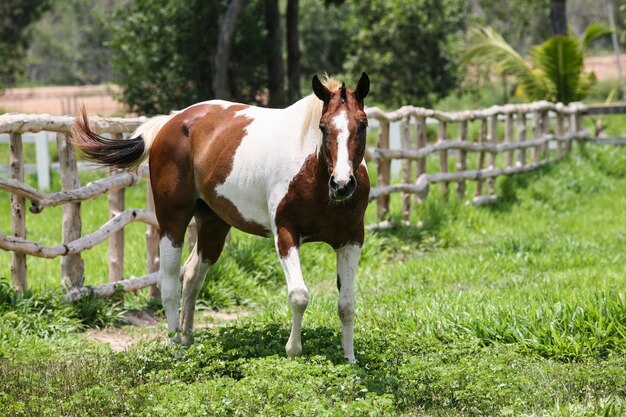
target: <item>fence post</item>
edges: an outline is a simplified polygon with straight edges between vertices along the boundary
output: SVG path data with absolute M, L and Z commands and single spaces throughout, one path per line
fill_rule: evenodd
M 537 111 L 533 113 L 533 140 L 541 139 L 543 130 L 542 126 L 543 122 L 542 117 L 540 112 Z M 533 163 L 539 163 L 540 146 L 536 145 L 531 148 L 531 157 Z
M 377 187 L 383 187 L 390 184 L 390 178 L 391 162 L 389 159 L 381 158 L 378 163 Z M 389 121 L 385 119 L 379 119 L 379 131 L 377 147 L 381 149 L 389 149 Z M 377 204 L 377 221 L 382 221 L 384 217 L 386 217 L 389 211 L 389 195 L 387 195 L 378 197 Z
M 458 173 L 467 170 L 467 150 L 459 150 L 459 157 L 456 168 Z M 467 140 L 468 124 L 468 120 L 462 120 L 459 125 L 459 133 L 458 140 L 462 142 Z M 462 179 L 457 182 L 457 195 L 459 199 L 463 199 L 465 194 L 466 188 L 465 180 Z
M 545 138 L 550 132 L 550 119 L 547 110 L 541 112 L 541 139 Z M 548 156 L 548 152 L 550 148 L 550 144 L 549 141 L 541 145 L 541 155 L 538 159 L 545 160 Z
M 527 128 L 526 115 L 523 111 L 519 111 L 517 115 L 518 116 L 517 125 L 517 135 L 518 143 L 521 144 L 526 141 L 526 134 Z M 520 166 L 524 166 L 526 163 L 526 149 L 522 147 L 519 151 L 519 162 L 518 160 Z
M 424 116 L 416 118 L 416 141 L 418 150 L 424 148 L 427 144 L 426 119 Z M 422 174 L 426 174 L 426 156 L 418 158 L 416 164 L 416 180 L 418 180 Z M 420 196 L 416 194 L 416 202 L 419 203 L 421 202 Z
M 448 151 L 443 149 L 440 153 L 440 172 L 444 173 L 448 173 Z M 444 142 L 446 138 L 447 126 L 445 121 L 441 120 L 439 121 L 438 138 L 438 142 L 440 143 Z M 445 181 L 441 181 L 441 188 L 442 194 L 444 199 L 448 200 L 449 188 L 449 184 Z
M 495 114 L 490 117 L 489 123 L 488 136 L 488 142 L 493 145 L 497 145 L 498 114 Z M 488 195 L 495 195 L 495 177 L 490 177 L 487 180 Z M 489 152 L 489 164 L 488 169 L 494 169 L 496 166 L 496 152 Z
M 80 181 L 78 175 L 77 166 L 73 146 L 68 142 L 66 133 L 57 133 L 57 143 L 60 168 L 62 191 L 74 189 L 80 187 Z M 61 257 L 62 286 L 67 289 L 82 287 L 84 282 L 84 263 L 79 254 L 73 254 Z M 80 210 L 81 203 L 71 203 L 63 205 L 62 210 L 62 237 L 63 243 L 68 243 L 80 237 L 82 225 Z
M 114 282 L 122 280 L 124 276 L 124 227 L 109 238 L 108 254 L 109 258 L 109 267 L 108 271 L 109 277 L 109 282 Z M 109 218 L 112 218 L 125 210 L 125 188 L 119 190 L 108 193 L 109 214 Z M 122 140 L 123 138 L 122 134 L 113 134 L 111 139 Z M 112 174 L 118 170 L 114 169 L 109 172 Z
M 505 143 L 509 144 L 513 142 L 513 115 L 510 111 L 506 113 L 505 128 Z M 508 150 L 505 155 L 505 168 L 509 168 L 513 166 L 514 150 Z
M 487 132 L 487 122 L 486 118 L 480 118 L 480 126 L 479 143 L 484 144 L 486 140 Z M 478 172 L 482 171 L 484 167 L 485 157 L 485 153 L 482 149 L 479 153 L 478 164 Z M 483 184 L 483 180 L 481 174 L 477 180 L 476 191 L 476 197 L 482 196 Z
M 563 148 L 563 143 L 561 140 L 565 133 L 565 122 L 563 114 L 560 110 L 556 110 L 556 125 L 557 147 L 557 152 L 558 156 L 562 156 L 564 147 Z
M 410 118 L 408 115 L 402 122 L 401 136 L 403 149 L 407 150 L 411 148 L 410 133 Z M 402 159 L 402 182 L 406 184 L 411 184 L 411 175 L 412 161 L 408 159 Z M 408 193 L 403 193 L 403 215 L 406 222 L 410 221 L 411 195 Z
M 10 135 L 10 162 L 11 178 L 24 183 L 23 148 L 21 134 L 13 132 Z M 10 199 L 11 203 L 12 221 L 12 236 L 24 239 L 26 236 L 26 207 L 25 198 L 12 193 Z M 15 252 L 12 252 L 12 265 L 11 269 L 12 275 L 12 282 L 14 290 L 18 292 L 27 292 L 27 268 L 26 255 Z
M 577 133 L 581 131 L 583 127 L 582 120 L 582 115 L 579 107 L 577 107 L 575 112 L 574 114 L 574 118 L 573 123 L 576 134 Z M 571 142 L 570 140 L 569 145 L 570 146 L 568 150 L 571 150 L 571 146 L 572 140 Z
M 149 224 L 148 223 L 146 230 L 147 258 L 147 272 L 150 273 L 158 271 L 160 262 L 159 253 L 159 234 L 157 228 Z M 146 178 L 146 209 L 152 212 L 155 212 L 154 200 L 150 180 Z M 160 290 L 155 284 L 148 287 L 148 293 L 149 297 L 160 298 Z

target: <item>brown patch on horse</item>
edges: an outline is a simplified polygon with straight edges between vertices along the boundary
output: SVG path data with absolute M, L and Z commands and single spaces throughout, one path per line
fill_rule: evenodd
M 194 213 L 199 207 L 195 200 L 200 199 L 218 216 L 228 224 L 246 232 L 263 236 L 267 236 L 269 232 L 262 226 L 245 219 L 230 200 L 216 194 L 215 189 L 226 180 L 232 170 L 235 153 L 246 133 L 246 128 L 253 120 L 235 113 L 249 107 L 242 104 L 233 104 L 225 107 L 220 104 L 203 103 L 193 106 L 176 115 L 159 133 L 155 139 L 150 156 L 151 178 L 157 210 L 157 216 L 163 234 L 168 234 L 174 245 L 181 244 L 185 229 Z
M 215 192 L 216 188 L 225 182 L 232 170 L 236 152 L 246 134 L 246 128 L 251 123 L 252 119 L 235 113 L 250 107 L 242 104 L 233 104 L 226 108 L 219 105 L 211 105 L 203 116 L 196 119 L 189 127 L 189 135 L 191 143 L 191 151 L 194 158 L 193 165 L 195 176 L 195 183 L 202 199 L 219 217 L 229 224 L 245 232 L 261 236 L 267 236 L 271 233 L 264 227 L 252 221 L 245 219 L 231 201 Z
M 306 242 L 322 241 L 329 244 L 336 249 L 351 243 L 362 245 L 364 238 L 363 220 L 368 201 L 370 188 L 369 179 L 366 168 L 361 165 L 354 171 L 357 182 L 357 187 L 353 195 L 348 200 L 337 203 L 329 200 L 328 189 L 329 174 L 324 162 L 320 158 L 320 154 L 309 156 L 300 171 L 291 182 L 287 193 L 277 208 L 276 223 L 279 233 L 284 229 L 286 234 L 299 233 L 295 238 L 301 238 Z M 294 246 L 298 246 L 299 242 L 293 239 L 280 239 L 280 235 L 278 241 L 278 247 L 281 258 L 287 256 L 289 249 Z

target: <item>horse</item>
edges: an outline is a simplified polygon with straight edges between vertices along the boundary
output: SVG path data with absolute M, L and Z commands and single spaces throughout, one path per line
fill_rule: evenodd
M 291 332 L 285 348 L 288 357 L 293 358 L 302 353 L 301 327 L 309 296 L 300 265 L 300 246 L 307 242 L 326 242 L 336 251 L 337 263 L 338 313 L 342 326 L 342 353 L 349 363 L 355 363 L 353 343 L 356 271 L 364 239 L 364 215 L 368 202 L 370 183 L 364 159 L 368 121 L 363 107 L 370 85 L 369 77 L 363 72 L 354 91 L 327 76 L 323 82 L 315 75 L 312 80 L 312 94 L 283 109 L 272 109 L 219 100 L 201 102 L 171 114 L 152 118 L 143 124 L 126 140 L 109 139 L 98 135 L 91 129 L 84 107 L 77 116 L 69 139 L 88 159 L 108 166 L 132 170 L 148 159 L 155 211 L 160 231 L 160 254 L 159 285 L 169 331 L 178 342 L 189 345 L 192 341 L 195 302 L 209 267 L 218 260 L 231 227 L 255 235 L 274 238 L 275 248 L 286 278 L 289 305 L 292 315 Z M 182 247 L 186 229 L 193 216 L 197 225 L 197 241 L 181 272 Z M 179 315 L 182 286 L 182 308 Z

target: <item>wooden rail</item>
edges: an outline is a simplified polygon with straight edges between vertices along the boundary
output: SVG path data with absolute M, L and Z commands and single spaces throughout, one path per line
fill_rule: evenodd
M 0 178 L 0 190 L 11 193 L 12 226 L 11 235 L 0 234 L 0 248 L 12 252 L 12 278 L 14 288 L 19 291 L 27 290 L 27 256 L 50 258 L 61 257 L 61 282 L 68 291 L 66 299 L 72 301 L 87 295 L 110 296 L 121 290 L 133 290 L 150 286 L 150 295 L 159 295 L 156 286 L 158 271 L 158 230 L 149 183 L 147 187 L 146 208 L 125 209 L 124 190 L 148 178 L 148 168 L 143 166 L 138 172 L 110 172 L 104 178 L 82 186 L 78 176 L 76 158 L 66 136 L 73 125 L 74 117 L 8 114 L 0 116 L 0 133 L 10 133 L 10 179 Z M 567 106 L 545 102 L 499 106 L 481 110 L 447 113 L 407 105 L 389 113 L 376 108 L 365 109 L 368 116 L 378 122 L 378 146 L 366 149 L 366 160 L 378 166 L 376 186 L 371 189 L 370 201 L 376 200 L 377 221 L 381 223 L 390 216 L 390 194 L 402 193 L 402 216 L 405 221 L 410 220 L 412 204 L 424 201 L 428 196 L 430 184 L 439 183 L 442 195 L 447 198 L 456 183 L 456 198 L 465 198 L 468 191 L 468 181 L 477 183 L 472 201 L 479 204 L 495 200 L 495 179 L 499 176 L 528 172 L 554 162 L 571 150 L 573 141 L 590 140 L 588 131 L 582 130 L 582 115 L 626 112 L 626 106 L 587 106 L 577 103 Z M 21 138 L 22 133 L 40 131 L 56 132 L 63 191 L 46 194 L 25 183 Z M 26 200 L 31 201 L 30 212 L 36 214 L 48 207 L 63 206 L 63 236 L 60 244 L 49 246 L 26 240 Z M 123 262 L 124 250 L 124 226 L 137 221 L 147 224 L 146 241 L 147 248 L 146 273 L 143 277 L 124 280 Z M 81 252 L 105 241 L 109 240 L 109 284 L 91 287 L 83 286 L 84 269 Z M 82 235 L 80 203 L 105 194 L 109 197 L 109 220 L 93 233 Z M 113 135 L 119 138 L 135 130 L 147 118 L 93 118 L 92 123 L 97 133 Z M 400 123 L 400 139 L 392 150 L 391 123 Z M 398 159 L 402 161 L 401 170 L 396 181 L 391 162 Z M 624 138 L 608 138 L 594 143 L 625 144 Z M 433 130 L 431 122 L 437 125 Z

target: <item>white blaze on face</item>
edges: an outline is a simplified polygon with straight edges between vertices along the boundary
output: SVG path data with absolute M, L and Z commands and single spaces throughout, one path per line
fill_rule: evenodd
M 349 135 L 348 120 L 345 109 L 332 119 L 332 123 L 338 132 L 337 139 L 338 148 L 337 157 L 335 164 L 333 173 L 335 180 L 338 184 L 344 184 L 348 182 L 350 178 L 352 169 L 352 165 L 349 159 L 348 144 Z

